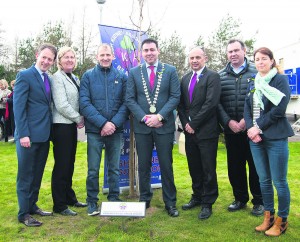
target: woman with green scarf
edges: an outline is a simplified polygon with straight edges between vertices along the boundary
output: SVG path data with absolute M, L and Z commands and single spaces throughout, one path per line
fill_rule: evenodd
M 258 232 L 263 232 L 269 236 L 278 236 L 286 231 L 288 224 L 287 220 L 290 207 L 290 193 L 287 180 L 288 160 L 289 153 L 288 146 L 288 137 L 293 136 L 294 133 L 287 119 L 285 114 L 288 103 L 290 99 L 290 89 L 287 77 L 279 73 L 272 51 L 265 47 L 257 49 L 254 53 L 254 60 L 256 68 L 258 71 L 254 81 L 249 82 L 249 93 L 245 99 L 244 115 L 250 146 L 260 183 L 265 211 L 263 223 L 254 229 Z M 275 186 L 278 198 L 278 208 L 277 217 L 275 217 L 274 198 L 274 190 L 273 185 Z

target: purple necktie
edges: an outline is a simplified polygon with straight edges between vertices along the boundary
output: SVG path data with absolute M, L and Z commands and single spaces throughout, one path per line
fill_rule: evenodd
M 197 81 L 197 73 L 195 72 L 192 78 L 190 83 L 189 92 L 190 102 L 192 102 L 192 97 L 195 85 L 196 85 Z
M 150 89 L 153 90 L 155 81 L 155 75 L 154 70 L 155 66 L 149 66 L 150 70 L 151 70 L 149 78 L 150 85 Z
M 50 85 L 48 75 L 45 73 L 43 73 L 44 79 L 44 84 L 47 96 L 48 99 L 50 99 Z

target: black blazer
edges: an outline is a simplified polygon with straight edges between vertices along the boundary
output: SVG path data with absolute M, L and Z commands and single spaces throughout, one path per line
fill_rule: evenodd
M 187 123 L 195 130 L 195 134 L 197 139 L 204 139 L 215 138 L 219 136 L 219 127 L 217 117 L 217 108 L 219 101 L 221 89 L 220 81 L 220 77 L 218 73 L 209 69 L 205 67 L 194 89 L 192 102 L 190 103 L 189 97 L 189 93 L 188 88 L 191 77 L 193 73 L 192 71 L 183 76 L 181 83 L 181 97 L 180 102 L 178 108 L 179 117 L 183 127 L 184 128 Z
M 256 121 L 259 127 L 263 132 L 263 136 L 268 139 L 280 139 L 289 137 L 294 135 L 293 130 L 286 117 L 285 112 L 290 99 L 290 89 L 287 76 L 279 74 L 276 74 L 270 82 L 269 85 L 279 90 L 287 96 L 282 98 L 281 102 L 276 106 L 265 97 L 262 98 L 264 105 L 264 110 L 261 110 L 260 116 Z M 246 128 L 249 129 L 253 126 L 253 98 L 254 82 L 252 81 L 249 85 L 249 91 L 247 97 L 246 95 L 244 110 L 244 117 L 246 124 Z

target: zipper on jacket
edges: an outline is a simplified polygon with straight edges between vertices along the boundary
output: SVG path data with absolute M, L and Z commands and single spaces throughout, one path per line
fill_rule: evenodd
M 235 90 L 235 117 L 237 121 L 238 119 L 238 107 L 239 109 L 238 104 L 238 97 L 239 93 L 238 84 L 239 77 L 236 77 Z
M 107 70 L 104 71 L 105 75 L 104 74 L 105 78 L 104 80 L 105 84 L 105 88 L 106 102 L 105 101 L 106 105 L 106 111 L 108 115 L 109 110 L 108 105 L 109 107 L 108 102 L 108 90 L 107 75 Z

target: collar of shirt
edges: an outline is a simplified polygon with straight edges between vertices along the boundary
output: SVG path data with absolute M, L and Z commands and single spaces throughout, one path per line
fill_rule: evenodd
M 146 63 L 146 67 L 148 75 L 149 78 L 151 70 L 151 69 L 147 67 L 152 66 L 154 66 L 154 71 L 156 74 L 158 63 L 158 61 L 155 61 L 157 62 L 152 65 L 148 65 L 150 64 Z
M 202 72 L 205 67 L 205 66 L 196 72 L 197 74 L 197 84 L 199 82 L 199 78 Z M 194 74 L 194 70 L 192 73 L 192 75 L 189 83 L 188 90 L 190 87 L 191 81 Z
M 44 78 L 43 73 L 37 65 L 35 65 L 36 70 L 37 70 L 41 77 L 44 82 Z
M 230 65 L 233 71 L 237 74 L 241 72 L 243 69 L 244 71 L 244 69 L 246 65 L 246 60 L 244 60 L 243 64 L 239 67 L 238 68 L 234 68 L 231 63 Z
M 199 80 L 199 78 L 202 72 L 205 67 L 206 66 L 203 67 L 195 73 L 197 73 L 197 84 Z M 190 80 L 191 83 L 191 80 L 194 74 L 194 70 L 193 72 Z

